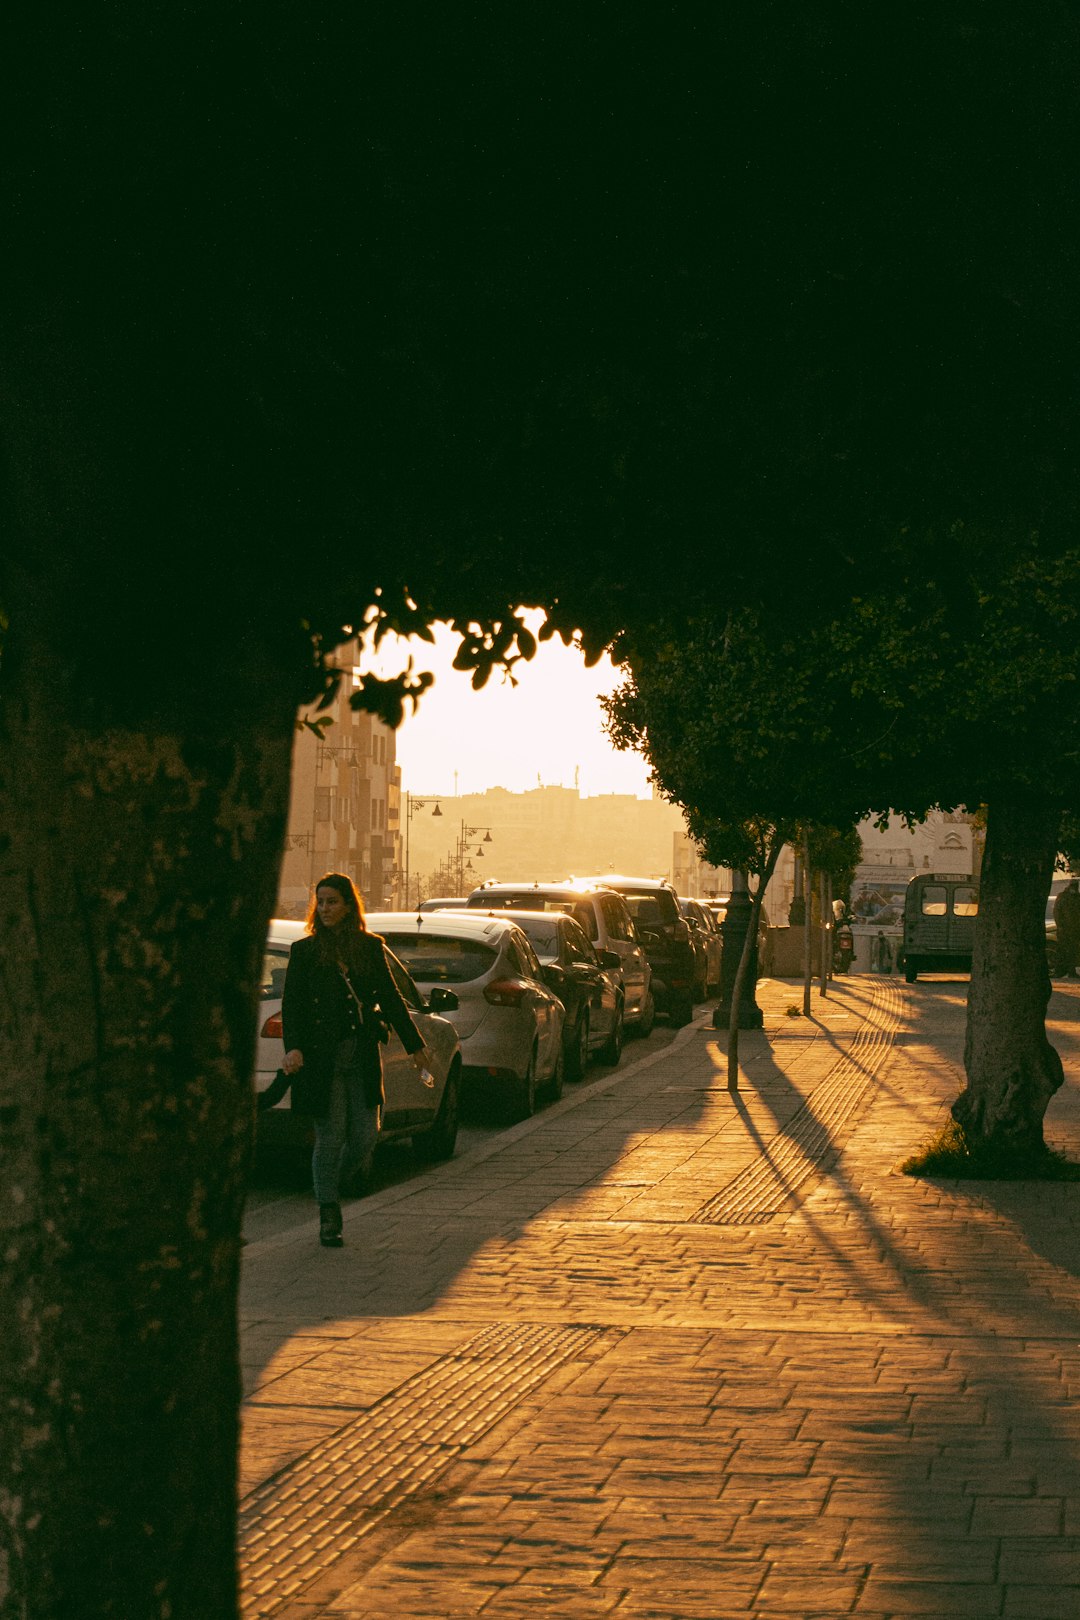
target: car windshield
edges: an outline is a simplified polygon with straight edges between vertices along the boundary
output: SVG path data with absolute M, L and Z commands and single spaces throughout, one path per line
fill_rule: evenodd
M 289 956 L 289 946 L 270 944 L 264 954 L 260 994 L 261 1000 L 281 999 Z
M 558 926 L 554 918 L 539 913 L 534 917 L 516 919 L 517 925 L 528 938 L 541 962 L 552 962 L 559 954 Z
M 433 933 L 400 933 L 386 929 L 385 936 L 393 951 L 417 982 L 427 984 L 463 984 L 482 977 L 491 969 L 497 958 L 497 951 L 483 941 L 448 937 Z

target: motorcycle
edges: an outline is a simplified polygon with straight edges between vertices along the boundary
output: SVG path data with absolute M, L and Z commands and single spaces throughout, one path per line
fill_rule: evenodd
M 834 971 L 840 973 L 847 973 L 850 969 L 855 953 L 853 932 L 851 927 L 846 921 L 839 924 L 836 929 L 834 939 L 833 962 Z

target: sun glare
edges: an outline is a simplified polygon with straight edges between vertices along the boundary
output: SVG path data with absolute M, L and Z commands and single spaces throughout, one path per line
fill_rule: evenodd
M 436 682 L 398 732 L 397 753 L 405 785 L 415 792 L 473 793 L 495 785 L 522 792 L 540 785 L 578 786 L 583 795 L 614 793 L 650 797 L 648 764 L 640 755 L 615 751 L 605 734 L 599 698 L 617 689 L 622 675 L 606 656 L 589 669 L 580 651 L 556 638 L 540 644 L 533 660 L 514 665 L 514 682 L 496 672 L 481 691 L 473 691 L 469 673 L 451 668 L 458 641 L 446 624 L 437 624 L 434 644 L 388 635 L 376 653 L 367 643 L 361 651 L 361 669 L 383 677 L 399 672 L 411 657 L 418 669 L 433 672 Z M 543 614 L 533 611 L 523 616 L 535 634 Z

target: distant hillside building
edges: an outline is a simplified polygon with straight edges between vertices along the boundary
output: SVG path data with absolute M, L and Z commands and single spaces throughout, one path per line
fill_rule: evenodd
M 576 787 L 542 786 L 520 793 L 495 786 L 479 794 L 444 796 L 423 792 L 424 807 L 413 806 L 408 831 L 411 902 L 430 894 L 467 893 L 485 879 L 555 881 L 569 876 L 618 871 L 653 877 L 671 877 L 672 832 L 682 826 L 681 811 L 660 798 L 639 799 L 632 795 L 609 794 L 583 798 Z M 406 797 L 401 815 L 409 815 Z M 441 816 L 432 815 L 437 802 Z
M 369 909 L 395 905 L 400 879 L 400 769 L 396 763 L 396 733 L 371 715 L 352 710 L 348 704 L 353 685 L 346 679 L 333 705 L 326 712 L 333 720 L 321 741 L 310 729 L 298 731 L 295 738 L 288 829 L 277 900 L 277 916 L 298 918 L 306 913 L 313 883 L 326 870 L 340 870 L 354 879 Z M 341 649 L 343 659 L 355 658 L 355 646 Z

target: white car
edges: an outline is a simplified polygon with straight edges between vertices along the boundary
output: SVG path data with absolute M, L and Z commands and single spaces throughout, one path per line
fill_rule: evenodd
M 555 1098 L 562 1093 L 564 1005 L 547 985 L 532 945 L 516 923 L 459 909 L 424 913 L 406 912 L 369 914 L 368 927 L 381 934 L 415 979 L 433 998 L 442 986 L 454 993 L 458 1006 L 447 1012 L 460 1038 L 465 1085 L 493 1097 L 503 1114 L 517 1120 L 533 1114 L 538 1091 L 544 1086 Z
M 456 1014 L 457 998 L 451 991 L 435 989 L 427 1002 L 392 950 L 387 953 L 391 973 L 417 1027 L 431 1053 L 430 1072 L 422 1078 L 393 1030 L 382 1050 L 386 1102 L 380 1119 L 380 1140 L 411 1135 L 415 1151 L 429 1161 L 452 1157 L 458 1126 L 461 1081 L 461 1054 L 457 1035 L 449 1014 Z M 307 931 L 303 922 L 275 918 L 271 923 L 264 959 L 256 1066 L 256 1090 L 262 1094 L 272 1085 L 284 1057 L 280 1008 L 291 943 Z M 260 1116 L 260 1131 L 268 1137 L 278 1134 L 307 1139 L 309 1121 L 292 1115 L 287 1094 Z

